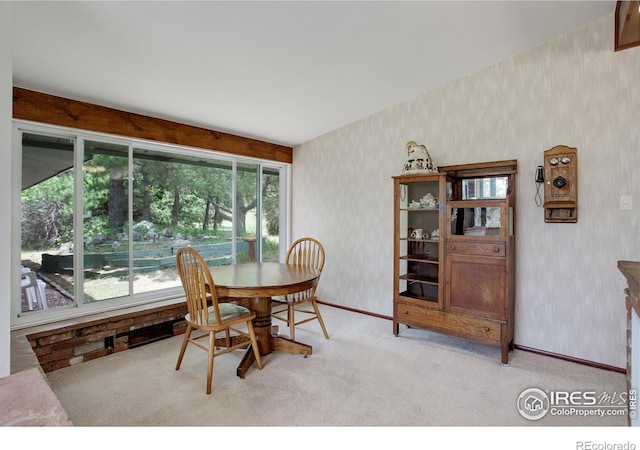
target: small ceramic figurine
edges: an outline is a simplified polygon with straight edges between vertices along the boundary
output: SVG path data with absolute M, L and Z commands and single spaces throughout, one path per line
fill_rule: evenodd
M 427 193 L 421 200 L 423 207 L 432 209 L 436 207 L 437 202 L 437 198 L 430 193 Z
M 415 141 L 410 141 L 406 144 L 407 156 L 407 160 L 403 167 L 403 173 L 437 173 L 438 169 L 433 163 L 425 145 L 418 145 Z
M 440 234 L 440 232 L 438 228 L 431 233 L 431 239 L 434 240 L 439 240 Z

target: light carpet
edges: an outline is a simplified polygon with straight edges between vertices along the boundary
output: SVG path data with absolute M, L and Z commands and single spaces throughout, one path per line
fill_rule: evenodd
M 76 426 L 410 426 L 528 426 L 625 427 L 627 416 L 547 415 L 539 420 L 527 420 L 519 413 L 516 404 L 519 396 L 525 389 L 533 387 L 548 391 L 593 391 L 613 394 L 626 392 L 625 375 L 519 350 L 512 351 L 508 365 L 500 364 L 500 349 L 401 325 L 400 337 L 393 336 L 391 321 L 320 305 L 331 340 L 325 340 L 317 322 L 310 322 L 296 329 L 297 340 L 313 346 L 313 354 L 308 356 L 273 353 L 263 358 L 264 368 L 260 372 L 254 364 L 243 380 L 235 375 L 244 351 L 236 351 L 215 359 L 212 395 L 205 395 L 207 353 L 192 345 L 188 347 L 181 369 L 176 372 L 175 364 L 183 336 L 178 336 L 49 373 L 51 387 Z M 287 329 L 281 323 L 280 334 L 287 335 Z

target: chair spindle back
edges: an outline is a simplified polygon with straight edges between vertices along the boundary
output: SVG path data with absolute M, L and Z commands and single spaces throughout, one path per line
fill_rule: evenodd
M 288 250 L 286 259 L 286 263 L 292 265 L 296 265 L 314 268 L 322 272 L 325 256 L 323 245 L 318 240 L 308 237 L 304 237 L 295 241 Z M 308 297 L 315 295 L 316 287 L 315 286 L 304 293 L 296 294 L 301 296 Z
M 177 257 L 177 266 L 186 297 L 188 311 L 191 318 L 200 325 L 207 325 L 209 320 L 208 298 L 212 299 L 214 312 L 217 323 L 221 323 L 221 320 L 213 278 L 206 263 L 200 254 L 190 247 L 183 247 L 178 250 Z M 209 288 L 207 291 L 207 284 Z

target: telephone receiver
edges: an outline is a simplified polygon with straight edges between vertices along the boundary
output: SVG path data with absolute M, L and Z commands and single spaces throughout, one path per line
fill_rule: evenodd
M 535 179 L 536 183 L 543 183 L 544 181 L 544 173 L 543 166 L 538 166 L 536 172 L 536 177 Z

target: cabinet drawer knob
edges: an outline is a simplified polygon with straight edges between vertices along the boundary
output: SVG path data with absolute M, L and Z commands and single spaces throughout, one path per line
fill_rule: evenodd
M 498 246 L 494 246 L 494 253 L 498 253 L 500 252 L 500 248 Z

